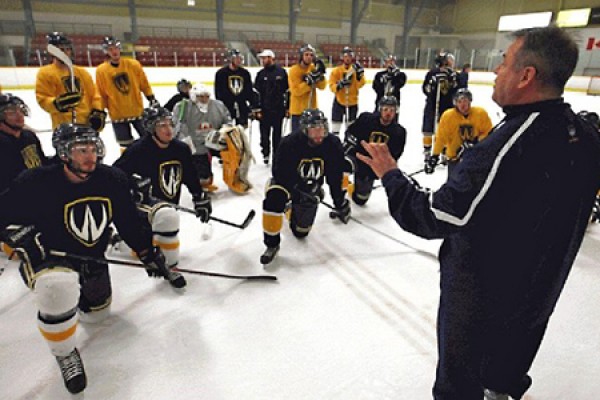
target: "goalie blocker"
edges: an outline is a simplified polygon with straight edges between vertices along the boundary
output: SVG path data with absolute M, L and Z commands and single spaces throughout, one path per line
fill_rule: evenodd
M 224 126 L 219 130 L 212 131 L 207 136 L 205 144 L 207 148 L 219 152 L 223 161 L 223 180 L 227 185 L 229 189 L 238 194 L 243 194 L 252 188 L 252 184 L 248 181 L 248 174 L 250 162 L 253 158 L 250 148 L 250 144 L 242 126 Z

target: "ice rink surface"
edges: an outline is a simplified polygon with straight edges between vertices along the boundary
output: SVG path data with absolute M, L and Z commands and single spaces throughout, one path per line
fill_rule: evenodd
M 347 226 L 328 218 L 328 209 L 320 207 L 313 229 L 305 240 L 297 240 L 284 225 L 280 253 L 273 263 L 264 269 L 258 261 L 262 252 L 261 203 L 270 168 L 260 160 L 258 123 L 252 127 L 252 147 L 258 162 L 251 166 L 249 177 L 255 188 L 242 197 L 226 189 L 219 164 L 212 163 L 218 190 L 213 196 L 213 215 L 239 223 L 252 208 L 258 215 L 245 231 L 214 222 L 212 239 L 201 240 L 202 226 L 193 215 L 181 213 L 181 268 L 236 274 L 275 274 L 279 282 L 247 282 L 190 275 L 185 293 L 177 293 L 164 281 L 150 279 L 140 269 L 111 265 L 113 289 L 112 315 L 99 325 L 79 324 L 78 341 L 88 377 L 88 387 L 82 395 L 71 396 L 64 387 L 57 364 L 38 332 L 34 300 L 17 273 L 16 263 L 0 258 L 0 264 L 6 268 L 0 279 L 0 399 L 16 400 L 84 398 L 90 400 L 207 399 L 211 400 L 430 399 L 436 364 L 435 320 L 439 289 L 437 250 L 441 241 L 426 241 L 402 231 L 389 216 L 384 189 L 376 189 L 365 207 L 352 206 L 353 216 L 365 224 L 392 236 L 393 240 L 351 220 Z M 600 392 L 599 334 L 600 268 L 597 257 L 600 246 L 600 224 L 589 227 L 581 250 L 531 372 L 534 382 L 525 399 L 597 399 Z M 398 165 L 408 173 L 422 169 L 421 117 L 425 99 L 418 84 L 410 84 L 402 90 L 400 121 L 408 130 L 407 147 Z M 36 129 L 49 131 L 50 119 L 36 104 L 33 91 L 12 91 L 24 99 L 32 111 L 27 123 Z M 491 100 L 492 86 L 472 86 L 474 104 L 485 107 L 495 124 L 501 119 L 501 111 Z M 575 110 L 600 111 L 600 99 L 570 92 L 565 95 Z M 444 167 L 432 174 L 415 176 L 423 186 L 435 188 L 447 178 Z M 109 124 L 102 135 L 108 149 L 107 164 L 115 160 L 119 153 Z M 373 111 L 374 93 L 368 85 L 360 93 L 360 111 Z M 319 105 L 329 117 L 331 110 L 332 92 L 319 92 Z M 175 91 L 174 87 L 154 87 L 158 99 L 163 105 Z M 39 133 L 47 153 L 53 154 L 50 144 L 51 133 Z M 180 204 L 191 207 L 191 196 L 185 191 Z

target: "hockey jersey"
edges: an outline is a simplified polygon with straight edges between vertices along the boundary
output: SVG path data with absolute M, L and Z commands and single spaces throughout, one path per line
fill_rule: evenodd
M 353 106 L 358 104 L 358 90 L 363 87 L 366 81 L 364 73 L 359 81 L 356 78 L 356 73 L 354 70 L 354 65 L 345 66 L 343 63 L 332 70 L 329 79 L 329 88 L 335 95 L 336 101 L 343 106 Z M 346 77 L 349 77 L 351 83 L 347 87 L 338 90 L 337 85 L 339 81 Z
M 192 163 L 190 147 L 178 139 L 173 139 L 167 148 L 159 148 L 152 136 L 149 135 L 135 141 L 121 156 L 113 165 L 129 175 L 137 174 L 143 177 L 150 178 L 152 186 L 152 195 L 157 198 L 169 202 L 178 203 L 181 195 L 181 185 L 185 184 L 192 195 L 200 194 L 202 191 L 196 171 Z
M 312 91 L 312 96 L 311 105 L 308 104 L 311 91 L 311 86 L 304 81 L 304 76 L 316 70 L 315 65 L 311 63 L 307 68 L 301 64 L 299 62 L 291 67 L 288 72 L 288 79 L 290 94 L 290 105 L 289 109 L 290 115 L 300 116 L 306 108 L 318 108 L 316 89 L 324 90 L 327 84 L 328 83 L 324 79 L 316 83 Z
M 311 189 L 316 185 L 322 186 L 326 179 L 332 198 L 337 206 L 343 202 L 345 192 L 342 189 L 344 158 L 343 148 L 340 139 L 334 135 L 328 135 L 319 146 L 311 146 L 306 135 L 299 130 L 283 138 L 276 153 L 272 171 L 274 180 L 280 185 L 284 186 L 292 194 L 298 187 L 305 192 L 315 192 Z
M 121 58 L 119 63 L 116 67 L 108 60 L 97 67 L 96 72 L 96 83 L 102 99 L 103 109 L 108 109 L 108 113 L 113 122 L 117 122 L 131 118 L 139 118 L 143 112 L 143 100 L 141 96 L 142 91 L 146 97 L 152 96 L 153 92 L 150 86 L 145 73 L 139 61 L 127 58 Z
M 184 99 L 175 105 L 173 112 L 177 137 L 184 141 L 191 140 L 193 145 L 193 154 L 207 154 L 208 150 L 205 144 L 207 135 L 212 131 L 219 130 L 224 124 L 233 124 L 228 110 L 222 102 L 218 100 L 209 99 L 206 111 L 201 110 L 197 104 L 188 99 Z
M 251 77 L 249 71 L 242 67 L 233 70 L 227 65 L 217 71 L 215 77 L 215 98 L 223 102 L 229 111 L 232 118 L 237 118 L 236 104 L 239 110 L 239 113 L 247 115 L 251 107 L 256 108 Z
M 4 132 L 0 130 L 0 193 L 8 187 L 11 181 L 17 177 L 22 171 L 47 164 L 47 160 L 38 137 L 33 132 L 26 130 L 22 131 L 19 138 Z
M 449 160 L 454 160 L 457 156 L 459 150 L 465 141 L 474 142 L 480 141 L 488 135 L 492 128 L 492 124 L 488 114 L 482 107 L 471 107 L 468 115 L 464 115 L 455 108 L 449 109 L 442 114 L 434 140 L 434 145 L 432 155 L 439 155 L 445 147 L 445 154 Z
M 60 95 L 71 91 L 71 81 L 68 69 L 60 67 L 53 63 L 44 66 L 40 68 L 36 77 L 36 98 L 39 105 L 50 114 L 52 122 L 53 129 L 62 123 L 72 123 L 72 111 L 62 112 L 58 111 L 54 104 L 55 98 Z M 75 108 L 76 122 L 80 124 L 88 124 L 88 119 L 92 109 L 103 109 L 100 97 L 89 73 L 82 67 L 73 65 L 76 90 L 81 93 L 82 97 L 80 103 Z

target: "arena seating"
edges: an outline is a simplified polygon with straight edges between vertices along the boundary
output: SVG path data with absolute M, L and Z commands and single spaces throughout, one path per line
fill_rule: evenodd
M 298 60 L 298 52 L 303 43 L 299 41 L 295 43 L 287 41 L 263 40 L 249 40 L 248 43 L 250 50 L 256 55 L 263 51 L 265 49 L 272 49 L 276 55 L 276 61 L 282 66 L 287 67 L 295 64 Z

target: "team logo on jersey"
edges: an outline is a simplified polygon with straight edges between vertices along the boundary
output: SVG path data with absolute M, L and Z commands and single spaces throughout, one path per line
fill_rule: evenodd
M 370 133 L 368 142 L 371 143 L 380 143 L 384 144 L 388 142 L 389 140 L 389 135 L 383 132 L 374 131 Z
M 231 92 L 236 96 L 240 95 L 242 93 L 244 86 L 244 81 L 242 77 L 236 75 L 232 75 L 228 77 L 228 86 Z
M 65 76 L 64 75 L 61 79 L 63 86 L 66 92 L 70 92 L 72 91 L 71 84 L 71 79 L 69 75 Z M 83 91 L 82 91 L 80 82 L 79 77 L 75 76 L 74 78 L 75 88 L 76 86 L 76 91 L 82 94 L 83 96 Z
M 92 247 L 96 245 L 111 222 L 112 218 L 112 205 L 110 199 L 103 197 L 87 197 L 85 198 L 76 200 L 65 205 L 64 212 L 64 222 L 69 233 L 78 241 L 87 247 Z
M 463 141 L 471 141 L 475 139 L 473 132 L 473 126 L 470 124 L 463 124 L 459 125 L 459 132 L 460 136 Z
M 29 169 L 41 166 L 42 164 L 41 160 L 38 153 L 37 148 L 35 144 L 31 144 L 22 149 L 21 153 L 24 164 Z
M 311 159 L 302 159 L 298 166 L 298 173 L 301 178 L 305 181 L 312 180 L 318 180 L 322 178 L 324 174 L 324 160 L 320 158 L 315 158 Z
M 182 182 L 182 164 L 178 161 L 168 161 L 163 163 L 159 167 L 159 183 L 161 191 L 169 198 L 174 198 L 179 192 L 180 187 Z
M 116 74 L 113 78 L 113 82 L 115 86 L 121 93 L 126 95 L 129 94 L 130 88 L 130 82 L 128 74 L 125 72 L 124 72 Z

